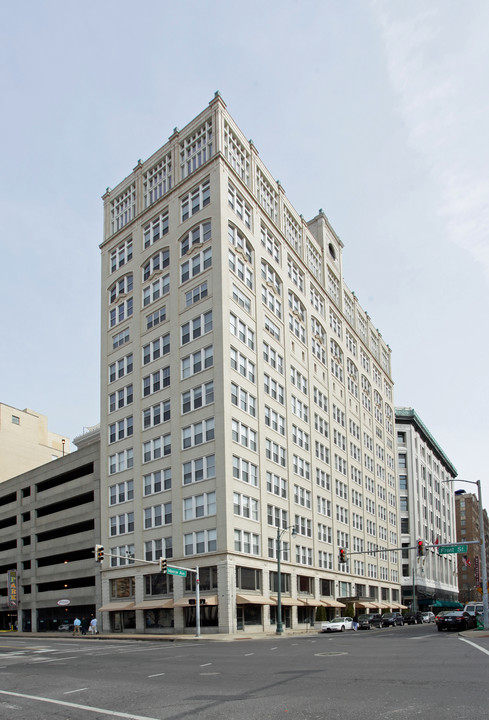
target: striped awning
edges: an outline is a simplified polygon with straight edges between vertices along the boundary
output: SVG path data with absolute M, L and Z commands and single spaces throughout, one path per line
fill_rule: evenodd
M 314 598 L 304 598 L 299 601 L 299 604 L 304 606 L 315 607 L 319 607 L 322 605 L 322 601 Z
M 327 599 L 322 599 L 320 604 L 326 606 L 324 607 L 344 608 L 347 606 L 339 601 Z
M 373 604 L 370 602 L 356 602 L 355 605 L 358 608 L 369 609 L 373 609 L 378 607 L 378 606 Z
M 99 612 L 115 612 L 120 611 L 131 610 L 135 608 L 135 603 L 131 601 L 132 602 L 117 602 L 109 603 L 99 608 Z
M 281 595 L 281 606 L 302 606 L 303 602 L 295 598 L 290 597 Z M 276 596 L 270 598 L 271 603 L 270 604 L 274 606 L 278 604 L 278 600 Z
M 270 598 L 258 595 L 246 595 L 236 594 L 236 605 L 246 604 L 269 605 L 275 605 L 276 601 Z

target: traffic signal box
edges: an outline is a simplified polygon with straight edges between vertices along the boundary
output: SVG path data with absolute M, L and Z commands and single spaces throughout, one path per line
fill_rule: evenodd
M 346 563 L 346 555 L 345 550 L 344 548 L 340 548 L 339 553 L 339 563 L 343 563 L 342 564 Z
M 95 558 L 96 562 L 102 562 L 104 559 L 104 548 L 102 545 L 98 544 L 96 545 L 95 546 Z
M 166 558 L 160 558 L 160 571 L 165 574 L 167 573 L 167 562 Z
M 418 555 L 419 557 L 423 557 L 425 554 L 425 548 L 424 543 L 422 540 L 418 540 L 417 548 L 418 550 Z

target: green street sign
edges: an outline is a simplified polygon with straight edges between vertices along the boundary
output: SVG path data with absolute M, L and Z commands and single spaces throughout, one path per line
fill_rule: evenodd
M 167 574 L 182 577 L 186 577 L 187 575 L 187 571 L 183 569 L 178 568 L 174 568 L 169 566 L 167 568 Z
M 439 554 L 463 553 L 467 553 L 468 549 L 467 544 L 460 544 L 458 545 L 453 545 L 442 547 L 438 549 Z

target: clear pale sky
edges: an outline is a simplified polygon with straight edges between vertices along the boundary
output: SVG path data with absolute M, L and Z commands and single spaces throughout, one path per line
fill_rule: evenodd
M 72 438 L 99 421 L 99 244 L 102 240 L 102 194 L 167 141 L 175 126 L 184 127 L 220 91 L 230 113 L 248 138 L 252 138 L 266 166 L 281 183 L 294 207 L 309 220 L 322 207 L 344 244 L 344 278 L 391 347 L 396 406 L 414 407 L 464 479 L 483 479 L 484 505 L 489 507 L 489 480 L 486 451 L 489 441 L 488 399 L 489 165 L 489 3 L 485 0 L 377 0 L 275 0 L 234 3 L 227 0 L 130 1 L 1 0 L 1 36 L 0 298 L 1 302 L 0 401 L 21 409 L 29 407 L 48 416 L 50 430 Z

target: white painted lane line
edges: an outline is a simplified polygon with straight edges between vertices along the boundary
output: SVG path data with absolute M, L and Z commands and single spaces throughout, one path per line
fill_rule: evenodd
M 71 694 L 84 691 L 89 689 L 86 687 L 84 688 L 82 688 L 70 691 L 66 691 L 62 694 L 68 695 L 66 694 Z
M 210 663 L 201 664 L 200 667 L 206 667 L 212 665 L 212 663 L 208 662 Z
M 0 695 L 4 695 L 31 700 L 35 700 L 40 702 L 44 702 L 56 705 L 78 709 L 118 718 L 124 718 L 128 720 L 159 720 L 159 719 L 146 716 L 137 715 L 107 710 L 100 708 L 71 703 L 65 701 L 57 700 L 8 691 L 0 690 Z
M 32 658 L 32 663 L 37 664 L 43 664 L 57 662 L 64 662 L 64 661 L 77 658 L 77 656 L 74 656 L 70 657 L 61 657 L 53 659 L 45 660 L 41 658 Z
M 245 654 L 245 657 L 253 656 L 255 654 L 253 653 L 249 653 Z
M 269 649 L 272 651 L 276 650 L 279 648 L 277 647 L 273 647 Z
M 470 641 L 465 638 L 461 637 L 459 639 L 463 641 L 472 646 L 478 650 L 488 655 L 489 655 L 489 651 L 488 650 L 477 645 L 477 644 Z
M 162 676 L 166 674 L 164 672 L 162 673 L 155 674 L 148 676 L 148 678 L 152 678 Z

